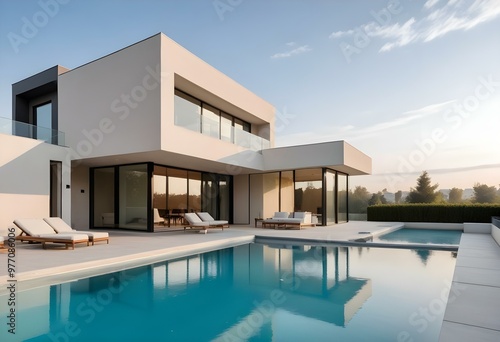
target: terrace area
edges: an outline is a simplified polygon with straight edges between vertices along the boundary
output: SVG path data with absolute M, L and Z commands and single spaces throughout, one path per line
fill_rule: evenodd
M 9 135 L 22 137 L 39 140 L 43 141 L 47 143 L 61 146 L 65 146 L 65 136 L 64 132 L 48 128 L 38 126 L 22 122 L 9 119 L 8 118 L 0 117 L 0 134 L 5 134 Z

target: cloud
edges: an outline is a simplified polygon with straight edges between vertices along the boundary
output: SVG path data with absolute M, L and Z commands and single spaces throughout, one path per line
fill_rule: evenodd
M 427 0 L 423 6 L 423 16 L 419 18 L 413 17 L 402 24 L 398 22 L 381 25 L 375 21 L 370 22 L 355 29 L 334 32 L 328 37 L 335 39 L 352 36 L 358 32 L 363 32 L 369 37 L 378 38 L 386 42 L 380 48 L 379 52 L 386 52 L 398 47 L 402 47 L 412 43 L 421 42 L 425 43 L 444 36 L 449 33 L 457 31 L 465 31 L 473 28 L 481 24 L 495 19 L 500 16 L 500 1 L 496 0 L 477 0 L 473 1 L 459 0 L 450 0 L 446 1 L 434 0 Z M 398 19 L 394 15 L 392 19 Z
M 351 30 L 343 31 L 337 31 L 330 34 L 329 38 L 332 39 L 341 38 L 341 37 L 353 35 L 355 32 L 355 30 L 349 29 Z
M 438 0 L 427 0 L 425 4 L 424 3 L 424 8 L 427 9 L 431 8 L 432 7 L 438 3 L 440 1 Z
M 407 126 L 417 120 L 433 115 L 442 114 L 444 110 L 457 101 L 454 100 L 428 105 L 424 107 L 404 112 L 394 118 L 373 125 L 362 127 L 357 127 L 352 125 L 340 126 L 331 126 L 323 127 L 321 131 L 309 132 L 303 132 L 279 136 L 278 141 L 280 146 L 284 146 L 288 144 L 293 144 L 299 141 L 306 143 L 321 142 L 335 140 L 344 140 L 353 141 L 375 137 L 385 134 L 390 130 Z
M 483 164 L 481 165 L 468 166 L 458 167 L 447 168 L 431 169 L 427 169 L 428 173 L 433 175 L 436 174 L 444 174 L 464 172 L 471 171 L 483 170 L 488 169 L 500 169 L 500 164 Z M 423 172 L 420 170 L 414 170 L 416 171 L 401 173 L 396 173 L 399 175 L 417 175 Z M 392 175 L 397 174 L 393 172 L 382 172 L 380 173 L 376 173 L 372 174 L 375 176 Z
M 288 58 L 293 56 L 296 55 L 308 52 L 312 50 L 308 45 L 304 45 L 288 51 L 287 52 L 277 53 L 271 56 L 272 59 Z M 290 46 L 289 43 L 286 45 Z

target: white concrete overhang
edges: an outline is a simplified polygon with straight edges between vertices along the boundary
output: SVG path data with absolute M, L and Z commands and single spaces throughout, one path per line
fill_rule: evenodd
M 235 175 L 242 174 L 261 173 L 275 171 L 315 168 L 330 168 L 351 175 L 366 175 L 371 173 L 372 163 L 371 158 L 344 141 L 337 141 L 315 144 L 274 148 L 262 150 L 261 153 L 249 150 L 244 150 L 238 153 L 223 157 L 216 160 L 162 150 L 158 151 L 150 151 L 75 160 L 74 165 L 78 164 L 95 167 L 151 162 L 162 165 L 198 171 Z
M 262 172 L 262 154 L 252 151 L 246 151 L 227 157 L 217 160 L 211 160 L 184 154 L 160 150 L 161 151 L 151 151 L 89 158 L 73 160 L 73 166 L 84 165 L 90 167 L 98 167 L 151 162 L 156 164 L 196 171 L 235 175 Z
M 334 141 L 321 143 L 267 149 L 262 151 L 265 172 L 273 171 L 299 169 L 326 167 L 351 175 L 366 175 L 371 174 L 372 168 L 372 162 L 371 158 L 351 145 L 344 141 Z

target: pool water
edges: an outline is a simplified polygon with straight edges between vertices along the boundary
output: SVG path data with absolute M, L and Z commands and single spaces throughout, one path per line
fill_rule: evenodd
M 455 263 L 455 254 L 449 251 L 375 248 L 359 247 L 280 246 L 249 244 L 150 265 L 62 284 L 37 288 L 18 293 L 17 330 L 16 336 L 7 335 L 6 327 L 0 331 L 0 341 L 26 340 L 32 341 L 277 341 L 437 341 L 441 326 Z M 7 310 L 2 304 L 0 324 L 5 327 Z M 6 296 L 0 298 L 1 304 L 6 302 Z
M 459 245 L 462 233 L 461 231 L 453 230 L 443 230 L 421 229 L 407 229 L 403 228 L 377 237 L 373 239 L 373 242 L 387 242 L 407 244 L 426 244 L 449 245 Z

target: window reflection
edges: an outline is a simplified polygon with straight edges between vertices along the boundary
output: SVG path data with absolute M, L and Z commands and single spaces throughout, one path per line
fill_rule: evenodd
M 348 185 L 347 183 L 348 179 L 346 175 L 338 173 L 338 205 L 339 209 L 338 218 L 338 222 L 346 222 L 348 221 L 347 204 L 347 200 L 348 192 L 347 194 Z
M 336 223 L 336 200 L 335 180 L 336 175 L 335 172 L 328 170 L 326 174 L 326 213 L 327 217 L 326 218 L 327 224 L 332 224 Z
M 308 211 L 318 216 L 318 222 L 321 222 L 322 206 L 322 169 L 304 169 L 304 170 L 295 170 L 295 211 Z
M 211 136 L 215 138 L 219 138 L 220 134 L 219 127 L 220 129 L 220 111 L 213 107 L 203 103 L 202 112 L 202 133 Z
M 168 168 L 168 205 L 172 213 L 176 213 L 185 212 L 187 209 L 187 200 L 188 196 L 187 191 L 187 171 L 183 170 Z
M 50 143 L 52 139 L 52 103 L 49 102 L 35 107 L 33 108 L 34 112 L 36 127 L 36 139 L 43 140 Z
M 232 121 L 232 117 L 228 114 L 222 112 L 221 115 L 221 140 L 231 142 L 233 142 L 233 134 Z
M 181 126 L 191 130 L 199 132 L 201 125 L 201 102 L 194 98 L 182 92 L 175 90 L 174 103 L 174 121 L 175 125 Z
M 148 177 L 147 164 L 142 164 L 138 165 L 119 166 L 119 224 L 121 228 L 132 229 L 147 230 L 148 226 L 147 218 L 148 218 L 147 204 L 148 192 Z
M 194 212 L 201 211 L 201 172 L 193 172 L 188 172 L 189 182 L 189 200 L 188 207 L 189 211 Z

